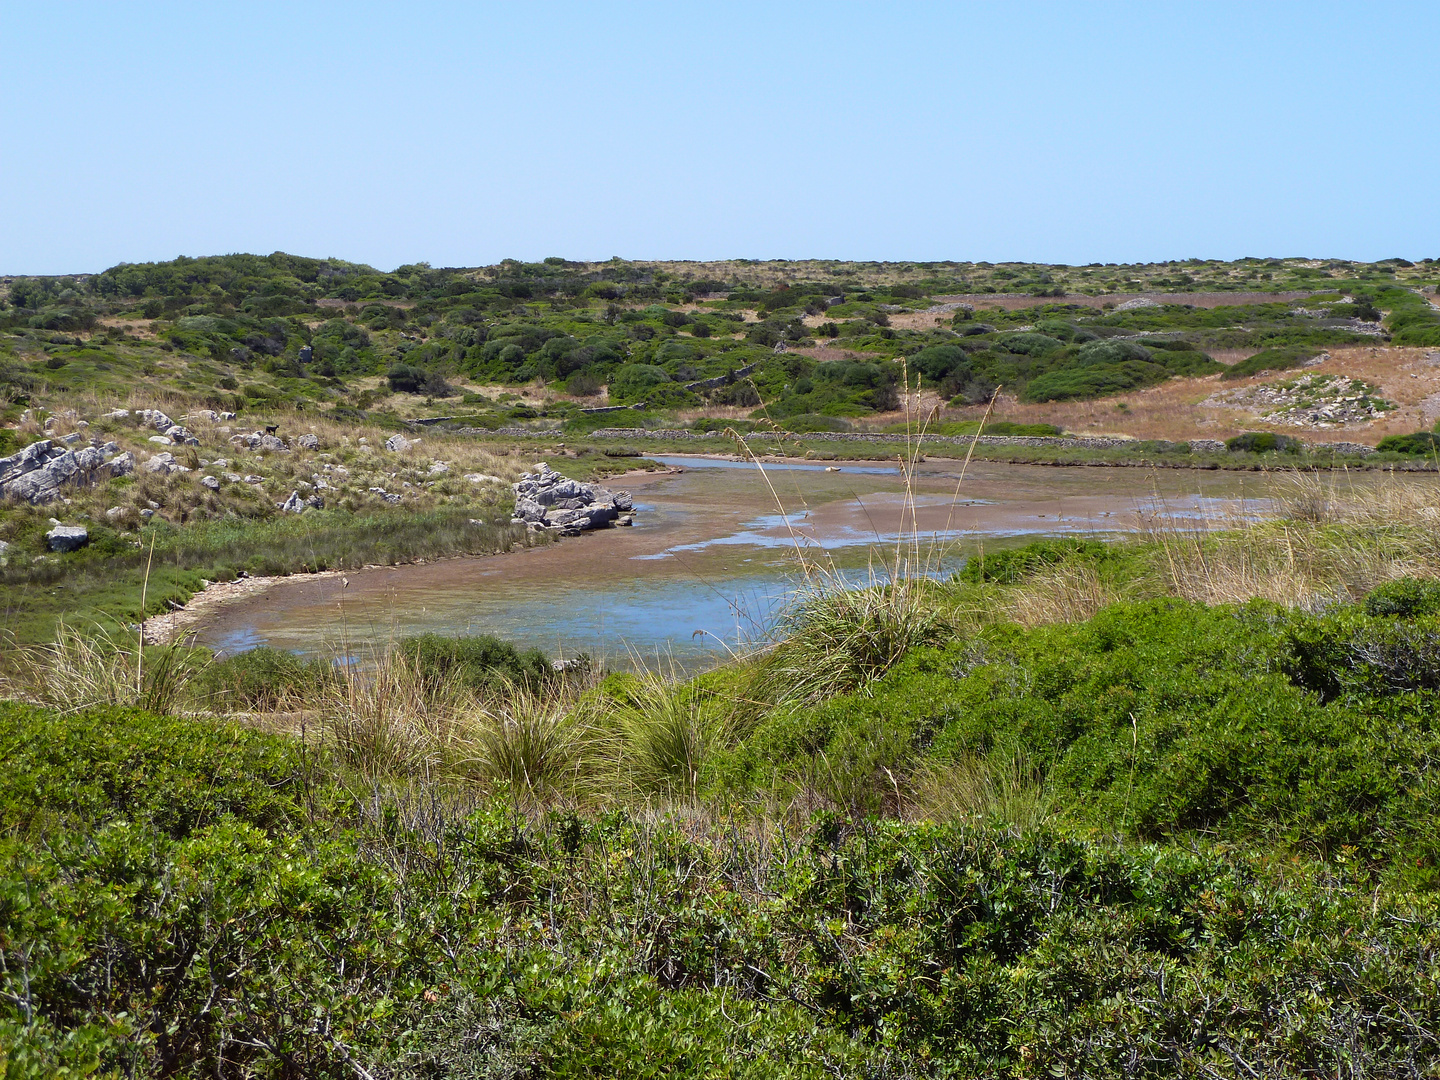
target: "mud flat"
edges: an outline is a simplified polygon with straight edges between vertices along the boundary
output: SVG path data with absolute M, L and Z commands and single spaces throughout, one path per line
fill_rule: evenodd
M 937 553 L 938 564 L 953 570 L 979 545 L 1015 544 L 1044 535 L 1110 535 L 1136 531 L 1158 512 L 1194 527 L 1216 527 L 1273 513 L 1271 496 L 1291 479 L 1219 472 L 1109 470 L 973 463 L 961 485 L 959 461 L 922 463 L 909 493 L 894 462 L 847 463 L 837 468 L 793 461 L 767 465 L 764 476 L 750 462 L 666 455 L 669 473 L 639 473 L 611 481 L 634 492 L 637 524 L 500 555 L 285 579 L 265 589 L 202 606 L 186 630 L 195 642 L 229 653 L 264 644 L 314 655 L 333 651 L 356 658 L 392 639 L 429 631 L 451 634 L 491 633 L 565 657 L 583 652 L 612 664 L 670 659 L 684 667 L 700 666 L 763 636 L 778 609 L 800 582 L 798 552 L 832 561 L 840 573 L 863 579 L 875 551 L 893 552 L 897 539 L 917 535 Z

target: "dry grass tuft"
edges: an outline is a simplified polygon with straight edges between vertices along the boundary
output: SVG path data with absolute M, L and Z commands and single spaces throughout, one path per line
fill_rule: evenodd
M 911 814 L 916 817 L 943 822 L 961 821 L 1000 823 L 1023 831 L 1042 826 L 1051 816 L 1052 800 L 1045 787 L 1043 771 L 1023 754 L 986 757 L 968 756 L 951 763 L 927 762 L 915 777 Z
M 119 640 L 103 627 L 95 627 L 88 633 L 61 622 L 52 643 L 17 649 L 15 679 L 7 680 L 6 691 L 63 712 L 76 712 L 89 708 L 112 706 L 134 707 L 157 713 L 173 712 L 179 706 L 187 685 L 200 663 L 191 651 L 167 647 L 151 647 L 137 653 L 138 647 Z
M 1303 474 L 1294 476 L 1291 489 L 1279 497 L 1282 519 L 1215 534 L 1186 529 L 1161 517 L 1151 524 L 1150 537 L 1163 553 L 1170 590 L 1180 597 L 1209 604 L 1238 603 L 1259 597 L 1290 607 L 1309 609 L 1356 600 L 1381 583 L 1401 577 L 1440 577 L 1440 489 L 1388 479 L 1378 484 L 1359 486 L 1343 475 Z
M 386 776 L 429 778 L 451 772 L 456 761 L 470 757 L 466 717 L 473 704 L 456 678 L 427 676 L 395 648 L 376 655 L 364 670 L 353 664 L 335 684 L 321 688 L 317 704 L 323 730 L 342 763 L 372 782 Z
M 517 685 L 504 685 L 485 706 L 465 716 L 464 728 L 474 755 L 460 765 L 467 775 L 491 787 L 503 787 L 522 805 L 532 806 L 579 793 L 581 780 L 591 773 L 593 762 L 587 759 L 586 732 L 571 695 L 559 691 L 541 695 Z
M 1093 567 L 1079 564 L 1061 564 L 1051 570 L 1037 575 L 1013 593 L 1008 600 L 1008 615 L 1016 622 L 1028 628 L 1051 623 L 1086 621 L 1119 598 L 1102 580 Z

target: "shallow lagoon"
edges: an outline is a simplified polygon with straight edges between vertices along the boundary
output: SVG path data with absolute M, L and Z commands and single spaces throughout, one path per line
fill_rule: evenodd
M 297 578 L 213 610 L 196 628 L 196 641 L 227 654 L 264 644 L 307 654 L 335 653 L 361 657 L 373 646 L 416 633 L 492 634 L 563 657 L 586 653 L 615 666 L 672 661 L 684 668 L 700 667 L 763 637 L 788 598 L 805 583 L 800 559 L 824 563 L 849 581 L 863 581 L 910 552 L 916 535 L 929 571 L 952 572 L 979 546 L 1010 546 L 1043 535 L 1113 535 L 1133 531 L 1157 511 L 1200 527 L 1270 513 L 1270 491 L 1285 478 L 1210 471 L 1083 468 L 973 463 L 960 484 L 961 462 L 949 460 L 920 463 L 908 492 L 897 464 L 767 464 L 764 476 L 748 461 L 669 456 L 657 459 L 673 471 L 630 474 L 609 483 L 630 488 L 641 511 L 633 529 L 612 529 L 509 554 L 351 572 L 345 577 Z

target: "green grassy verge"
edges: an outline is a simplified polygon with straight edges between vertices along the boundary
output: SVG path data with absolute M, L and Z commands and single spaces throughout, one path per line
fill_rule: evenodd
M 7 630 L 21 643 L 51 640 L 58 619 L 115 629 L 163 612 L 203 588 L 203 581 L 233 580 L 240 570 L 256 576 L 357 568 L 368 564 L 393 564 L 460 554 L 489 554 L 533 542 L 522 528 L 511 526 L 507 515 L 476 525 L 472 509 L 448 507 L 425 511 L 397 510 L 351 515 L 341 511 L 315 511 L 258 521 L 230 518 L 181 526 L 150 525 L 131 535 L 94 526 L 92 545 L 69 555 L 44 557 L 0 567 L 0 612 Z

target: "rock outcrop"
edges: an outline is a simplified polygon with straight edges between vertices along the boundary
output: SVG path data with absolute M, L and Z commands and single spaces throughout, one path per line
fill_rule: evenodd
M 53 528 L 45 534 L 49 548 L 52 552 L 63 553 L 73 552 L 89 544 L 88 530 L 82 526 L 67 526 L 61 525 Z
M 114 456 L 114 443 L 103 446 L 86 446 L 72 449 L 49 440 L 40 440 L 25 447 L 16 454 L 0 459 L 0 494 L 35 504 L 47 503 L 60 498 L 62 486 L 92 483 L 103 475 L 122 475 L 133 468 L 133 459 L 128 455 Z
M 513 486 L 516 498 L 514 520 L 534 527 L 553 528 L 569 534 L 622 522 L 629 524 L 633 504 L 630 494 L 624 491 L 611 491 L 603 487 L 567 478 L 551 469 L 546 463 L 539 463 L 534 473 L 526 473 Z

